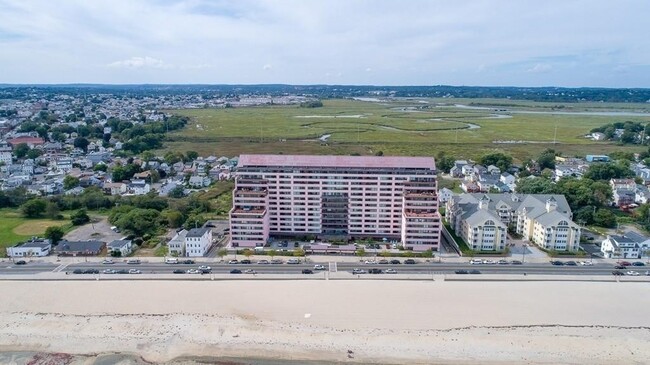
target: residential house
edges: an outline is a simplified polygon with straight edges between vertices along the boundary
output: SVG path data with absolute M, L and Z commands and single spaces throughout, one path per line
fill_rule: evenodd
M 635 191 L 635 197 L 634 202 L 638 204 L 647 204 L 650 199 L 650 193 L 649 188 L 643 185 L 637 185 L 637 187 Z
M 175 256 L 185 256 L 185 238 L 188 232 L 187 230 L 182 229 L 175 234 L 173 238 L 169 241 L 168 246 L 169 254 Z
M 132 180 L 129 185 L 128 183 L 128 187 L 127 189 L 130 194 L 137 195 L 144 195 L 150 192 L 151 188 L 150 184 L 146 182 L 145 181 L 145 180 L 138 179 L 136 180 Z
M 499 181 L 506 185 L 510 188 L 511 192 L 515 190 L 516 182 L 515 176 L 507 172 L 502 172 L 499 178 Z
M 192 257 L 198 257 L 205 256 L 209 250 L 212 244 L 212 230 L 209 228 L 195 228 L 189 230 L 185 236 L 185 256 Z
M 35 238 L 35 237 L 30 240 L 25 242 L 19 243 L 13 246 L 6 249 L 8 257 L 41 257 L 48 256 L 52 248 L 51 242 L 49 239 Z
M 610 186 L 612 189 L 612 195 L 613 205 L 619 207 L 623 207 L 634 203 L 636 199 L 636 195 L 635 193 L 637 189 L 635 181 L 632 179 L 610 179 Z
M 107 250 L 110 255 L 113 252 L 120 252 L 120 257 L 125 257 L 131 254 L 132 250 L 132 241 L 130 240 L 115 240 L 107 244 Z
M 188 186 L 195 188 L 201 188 L 209 186 L 211 182 L 211 178 L 208 176 L 202 176 L 194 175 L 196 176 L 191 176 L 188 182 Z
M 606 139 L 606 137 L 604 133 L 598 132 L 593 132 L 595 133 L 591 133 L 591 139 L 593 139 L 595 141 L 601 141 Z
M 121 195 L 126 193 L 127 191 L 127 184 L 120 182 L 116 182 L 118 183 L 104 183 L 102 188 L 105 194 L 116 195 Z
M 644 256 L 648 257 L 650 254 L 650 238 L 641 235 L 635 232 L 629 231 L 621 235 L 608 235 L 606 239 L 601 242 L 601 251 L 606 258 L 639 259 Z
M 61 240 L 55 248 L 54 251 L 56 253 L 63 256 L 94 256 L 99 255 L 106 246 L 104 242 L 94 240 L 86 241 L 73 241 Z
M 461 189 L 466 193 L 471 193 L 480 192 L 481 190 L 480 186 L 476 183 L 472 181 L 465 180 L 461 182 Z
M 453 191 L 447 188 L 443 188 L 439 190 L 438 194 L 438 198 L 440 203 L 445 203 L 454 195 Z
M 494 165 L 489 165 L 487 168 L 487 172 L 490 174 L 495 175 L 500 175 L 501 173 L 501 169 Z
M 8 143 L 14 147 L 18 145 L 18 144 L 25 143 L 29 148 L 33 148 L 37 146 L 40 146 L 44 144 L 44 140 L 43 139 L 39 137 L 25 136 L 20 136 L 22 137 L 17 137 L 12 139 L 8 139 L 7 142 Z

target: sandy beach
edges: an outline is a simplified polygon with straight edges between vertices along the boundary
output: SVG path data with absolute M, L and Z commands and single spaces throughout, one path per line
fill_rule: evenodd
M 647 363 L 650 358 L 650 317 L 646 315 L 650 302 L 650 286 L 646 283 L 588 282 L 477 282 L 343 280 L 333 281 L 58 281 L 0 281 L 3 299 L 0 303 L 0 352 L 35 351 L 77 354 L 128 353 L 156 363 L 165 363 L 181 357 L 230 357 L 295 360 L 318 360 L 366 363 L 431 364 L 463 364 L 467 363 L 502 364 L 576 364 Z

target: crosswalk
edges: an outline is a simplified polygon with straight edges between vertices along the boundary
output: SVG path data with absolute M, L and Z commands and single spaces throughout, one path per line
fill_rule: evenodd
M 61 272 L 67 268 L 70 264 L 68 263 L 66 264 L 61 264 L 54 269 L 53 272 Z

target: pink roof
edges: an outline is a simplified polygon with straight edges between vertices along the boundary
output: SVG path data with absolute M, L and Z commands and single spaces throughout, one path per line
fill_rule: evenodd
M 388 168 L 422 168 L 435 170 L 435 162 L 433 157 L 413 157 L 391 156 L 346 156 L 324 155 L 241 155 L 238 164 L 239 167 L 248 166 L 285 166 L 318 167 L 362 167 L 379 168 L 383 167 Z
M 24 137 L 19 137 L 11 139 L 10 139 L 6 142 L 13 145 L 22 143 L 41 144 L 45 143 L 43 139 L 39 137 L 32 137 L 22 136 Z

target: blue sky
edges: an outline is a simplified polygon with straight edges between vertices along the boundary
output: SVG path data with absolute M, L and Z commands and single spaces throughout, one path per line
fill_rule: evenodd
M 258 1 L 238 0 L 0 0 L 0 83 L 244 83 L 419 85 L 468 85 L 650 87 L 650 43 L 647 39 L 646 19 L 650 11 L 650 0 L 512 0 L 262 0 Z

